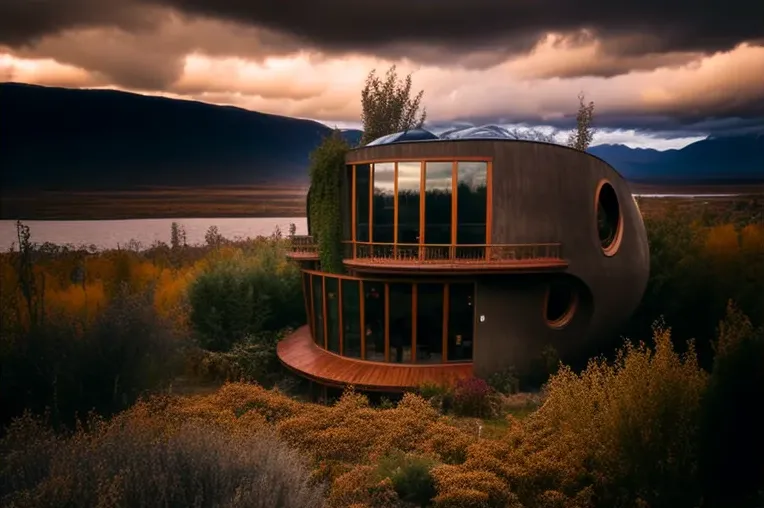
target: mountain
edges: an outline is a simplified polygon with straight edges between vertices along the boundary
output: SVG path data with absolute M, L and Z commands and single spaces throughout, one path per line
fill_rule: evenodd
M 588 151 L 608 162 L 620 172 L 625 178 L 633 183 L 667 184 L 674 183 L 744 183 L 751 182 L 764 183 L 764 135 L 753 135 L 708 138 L 691 144 L 681 149 L 661 151 L 640 148 L 634 149 L 621 145 L 600 145 L 591 147 Z
M 199 102 L 162 98 L 110 90 L 86 90 L 46 87 L 4 82 L 0 87 L 0 161 L 3 189 L 58 190 L 81 189 L 121 189 L 145 186 L 257 185 L 267 183 L 307 183 L 308 155 L 332 130 L 319 122 L 248 111 L 240 108 L 211 105 Z M 346 131 L 345 136 L 356 145 L 360 137 L 360 131 Z
M 329 127 L 314 121 L 260 113 L 238 108 L 108 90 L 86 90 L 46 87 L 4 82 L 0 87 L 0 160 L 2 192 L 6 197 L 15 191 L 127 190 L 142 187 L 163 187 L 256 186 L 272 184 L 305 186 L 308 182 L 309 153 L 332 131 Z M 588 150 L 607 161 L 634 183 L 673 184 L 764 181 L 764 136 L 747 136 L 710 138 L 677 150 L 632 149 L 622 145 L 599 145 Z M 358 144 L 362 132 L 353 129 L 343 133 L 353 146 Z

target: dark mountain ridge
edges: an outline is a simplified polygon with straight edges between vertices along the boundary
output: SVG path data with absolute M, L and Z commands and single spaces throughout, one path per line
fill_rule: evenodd
M 0 162 L 3 188 L 64 190 L 89 188 L 120 189 L 147 186 L 247 185 L 273 183 L 305 183 L 307 178 L 308 155 L 332 129 L 318 122 L 249 111 L 245 109 L 115 91 L 54 88 L 12 83 L 0 84 Z M 361 133 L 350 131 L 348 137 L 357 142 Z
M 0 160 L 2 192 L 20 191 L 108 189 L 121 190 L 148 187 L 192 187 L 240 185 L 307 185 L 309 154 L 332 130 L 320 122 L 255 112 L 239 108 L 109 90 L 56 88 L 3 82 L 0 86 Z M 651 184 L 764 183 L 764 135 L 703 139 L 679 150 L 632 149 L 622 145 L 601 145 L 590 148 L 589 152 L 607 161 L 633 183 Z M 361 131 L 351 130 L 343 133 L 354 146 L 360 139 Z

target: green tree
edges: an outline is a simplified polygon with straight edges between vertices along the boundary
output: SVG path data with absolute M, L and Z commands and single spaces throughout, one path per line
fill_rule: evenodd
M 375 69 L 368 74 L 365 85 L 361 93 L 362 109 L 363 135 L 361 141 L 362 145 L 380 137 L 397 132 L 421 127 L 426 119 L 426 109 L 420 107 L 424 91 L 420 91 L 415 97 L 411 96 L 412 81 L 410 73 L 403 80 L 399 80 L 396 67 L 392 66 L 387 72 L 384 79 L 378 76 Z
M 576 119 L 577 121 L 576 129 L 570 135 L 567 143 L 569 147 L 585 152 L 593 140 L 595 131 L 592 127 L 594 112 L 594 102 L 590 101 L 587 105 L 585 101 L 585 95 L 581 91 L 578 96 L 579 100 L 579 108 Z

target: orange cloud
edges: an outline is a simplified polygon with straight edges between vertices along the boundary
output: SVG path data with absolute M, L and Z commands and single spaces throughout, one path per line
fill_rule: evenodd
M 195 52 L 185 55 L 177 77 L 165 87 L 146 91 L 222 104 L 229 104 L 265 112 L 330 121 L 358 121 L 360 114 L 359 94 L 368 71 L 374 68 L 383 70 L 395 62 L 403 74 L 413 72 L 414 90 L 425 89 L 424 102 L 432 121 L 477 117 L 509 122 L 521 120 L 545 123 L 569 115 L 577 108 L 576 94 L 582 89 L 596 103 L 598 115 L 679 115 L 689 113 L 699 117 L 732 114 L 764 104 L 764 88 L 760 85 L 764 71 L 764 47 L 743 44 L 727 52 L 704 56 L 689 53 L 635 57 L 642 60 L 644 69 L 612 76 L 551 77 L 603 55 L 596 40 L 577 44 L 565 44 L 550 34 L 528 55 L 511 59 L 485 70 L 416 65 L 409 61 L 393 61 L 357 55 L 339 57 L 303 52 L 280 57 L 250 58 L 218 56 Z M 80 67 L 61 63 L 54 59 L 32 59 L 6 54 L 0 55 L 0 70 L 11 80 L 48 85 L 85 87 L 115 85 L 104 73 L 87 71 Z

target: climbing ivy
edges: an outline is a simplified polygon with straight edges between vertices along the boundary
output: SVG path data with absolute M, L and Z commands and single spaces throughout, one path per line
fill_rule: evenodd
M 339 131 L 335 130 L 332 134 L 326 138 L 311 154 L 309 203 L 308 210 L 311 233 L 317 243 L 322 270 L 332 273 L 339 273 L 343 272 L 342 253 L 341 185 L 343 172 L 345 167 L 345 156 L 350 147 Z

